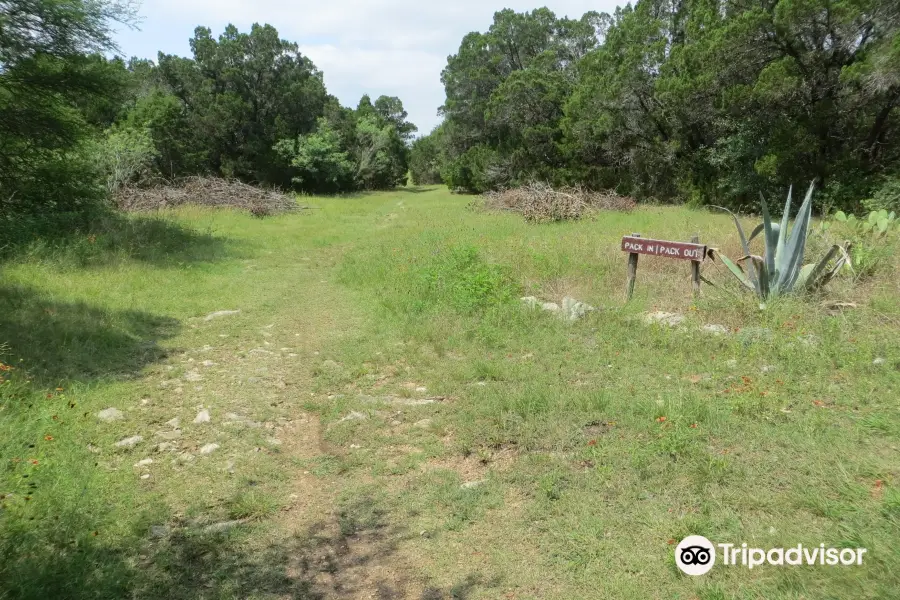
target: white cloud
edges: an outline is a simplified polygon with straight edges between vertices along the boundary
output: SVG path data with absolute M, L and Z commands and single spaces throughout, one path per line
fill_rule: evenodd
M 440 76 L 448 55 L 455 53 L 463 36 L 470 31 L 484 31 L 490 26 L 494 12 L 508 7 L 518 11 L 531 10 L 542 5 L 539 1 L 508 0 L 497 4 L 475 0 L 458 0 L 454 2 L 423 2 L 414 0 L 302 0 L 146 0 L 142 10 L 145 20 L 140 32 L 123 31 L 119 38 L 124 54 L 155 58 L 157 49 L 167 53 L 189 54 L 188 41 L 196 25 L 207 25 L 217 35 L 229 21 L 245 31 L 253 22 L 268 23 L 276 27 L 283 38 L 296 42 L 324 73 L 326 85 L 345 105 L 355 106 L 362 94 L 399 96 L 421 132 L 427 132 L 440 121 L 435 111 L 445 101 Z M 589 10 L 612 12 L 616 5 L 616 0 L 548 0 L 545 4 L 559 16 L 579 17 Z

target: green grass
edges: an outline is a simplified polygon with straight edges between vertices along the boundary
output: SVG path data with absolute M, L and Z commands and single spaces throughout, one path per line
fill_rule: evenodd
M 0 361 L 13 367 L 0 386 L 0 598 L 278 598 L 363 597 L 388 588 L 395 598 L 660 598 L 707 599 L 892 598 L 900 581 L 900 475 L 897 471 L 900 291 L 896 259 L 865 282 L 835 281 L 824 298 L 781 300 L 761 313 L 751 297 L 738 296 L 725 269 L 706 263 L 704 274 L 724 286 L 693 300 L 686 262 L 641 257 L 634 301 L 623 304 L 625 258 L 618 249 L 622 234 L 701 240 L 735 254 L 734 226 L 724 216 L 672 207 L 648 207 L 571 224 L 527 225 L 515 216 L 469 212 L 466 199 L 438 189 L 309 200 L 314 211 L 260 220 L 236 212 L 185 209 L 26 249 L 7 260 L 0 276 Z M 677 571 L 670 542 L 690 534 L 757 546 L 863 546 L 870 551 L 862 568 L 717 568 L 699 579 Z M 524 294 L 559 303 L 568 294 L 599 308 L 574 324 L 519 305 Z M 688 319 L 678 328 L 644 324 L 643 313 L 656 310 L 683 313 Z M 855 301 L 860 307 L 833 316 L 821 306 L 824 300 Z M 174 417 L 181 419 L 174 450 L 155 450 L 165 439 Z M 102 423 L 95 413 L 111 406 L 124 411 L 123 420 Z M 702 324 L 721 324 L 731 333 L 717 337 L 699 330 Z M 131 434 L 145 438 L 131 450 L 113 445 Z M 209 312 L 239 309 L 239 314 L 206 321 Z M 210 410 L 211 423 L 192 423 L 201 407 Z

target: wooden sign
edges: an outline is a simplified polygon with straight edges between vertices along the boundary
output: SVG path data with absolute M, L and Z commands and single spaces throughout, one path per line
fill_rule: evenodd
M 690 243 L 642 238 L 640 234 L 634 233 L 632 235 L 623 237 L 621 250 L 629 253 L 626 290 L 626 297 L 629 301 L 633 294 L 639 255 L 642 254 L 691 261 L 692 287 L 695 297 L 700 293 L 700 264 L 705 258 L 707 250 L 706 246 L 699 244 L 699 235 L 694 235 Z
M 647 239 L 631 236 L 625 236 L 622 241 L 622 250 L 625 252 L 658 256 L 669 258 L 697 261 L 702 261 L 706 254 L 706 246 L 694 243 Z

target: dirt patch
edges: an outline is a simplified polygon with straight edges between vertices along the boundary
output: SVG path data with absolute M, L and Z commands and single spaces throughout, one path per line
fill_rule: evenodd
M 459 455 L 429 460 L 422 466 L 426 470 L 447 470 L 456 471 L 465 482 L 479 481 L 485 479 L 491 471 L 504 471 L 512 465 L 518 455 L 518 451 L 512 448 L 501 448 L 494 450 L 485 450 L 467 455 L 468 456 Z
M 612 430 L 615 422 L 598 420 L 599 421 L 594 421 L 584 426 L 582 430 L 583 434 L 586 438 L 595 439 L 602 436 Z

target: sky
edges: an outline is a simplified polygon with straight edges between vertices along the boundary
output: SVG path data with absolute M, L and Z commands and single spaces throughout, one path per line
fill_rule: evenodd
M 617 4 L 615 0 L 387 0 L 143 0 L 139 30 L 119 29 L 117 40 L 123 56 L 156 59 L 157 51 L 190 57 L 189 41 L 196 25 L 208 26 L 217 37 L 230 22 L 246 33 L 253 23 L 269 23 L 278 30 L 282 38 L 299 44 L 301 52 L 310 58 L 324 74 L 326 88 L 346 106 L 355 107 L 363 94 L 368 93 L 373 100 L 381 95 L 399 96 L 409 114 L 408 119 L 418 126 L 421 134 L 427 133 L 441 121 L 436 111 L 445 99 L 440 74 L 449 55 L 455 54 L 464 35 L 472 31 L 487 31 L 492 21 L 493 13 L 504 8 L 526 11 L 545 5 L 558 15 L 579 18 L 587 11 L 612 12 Z

